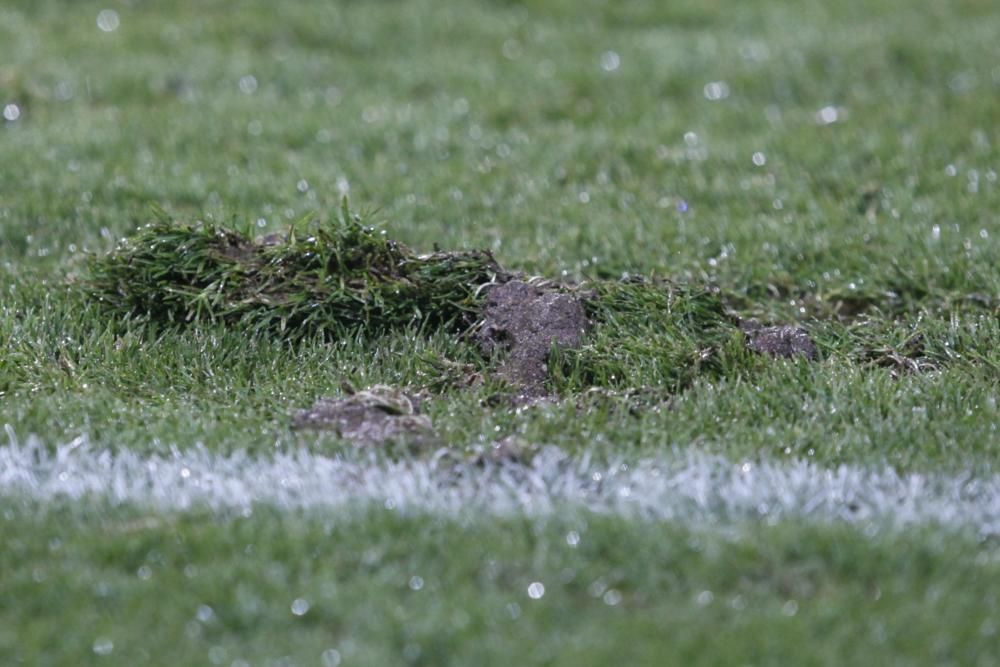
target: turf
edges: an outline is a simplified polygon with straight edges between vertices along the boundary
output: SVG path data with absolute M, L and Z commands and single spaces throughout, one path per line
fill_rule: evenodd
M 133 511 L 63 507 L 37 514 L 30 510 L 7 511 L 1 525 L 9 539 L 2 555 L 0 581 L 18 607 L 1 610 L 0 646 L 8 646 L 9 663 L 42 664 L 311 664 L 357 664 L 488 664 L 603 665 L 618 659 L 633 664 L 840 664 L 884 656 L 886 664 L 991 664 L 994 659 L 998 571 L 996 558 L 984 558 L 978 543 L 921 532 L 875 541 L 854 530 L 787 524 L 725 535 L 579 515 L 540 524 L 519 519 L 470 525 L 376 511 L 349 520 L 257 510 L 251 516 L 230 518 L 222 531 L 216 517 L 199 513 L 166 517 Z
M 154 323 L 221 322 L 230 326 L 291 338 L 324 335 L 331 339 L 345 338 L 354 330 L 371 337 L 410 325 L 419 328 L 467 328 L 474 322 L 477 296 L 504 271 L 485 252 L 437 253 L 419 256 L 351 215 L 345 197 L 340 221 L 332 225 L 292 226 L 283 237 L 255 240 L 246 233 L 214 225 L 187 225 L 163 217 L 127 239 L 108 256 L 94 258 L 84 291 L 104 305 L 109 320 L 141 316 Z
M 154 4 L 12 0 L 0 14 L 0 422 L 53 448 L 85 434 L 97 449 L 161 453 L 202 444 L 212 452 L 345 451 L 345 442 L 291 430 L 288 414 L 350 383 L 425 387 L 434 397 L 427 409 L 444 442 L 463 453 L 507 435 L 600 459 L 643 458 L 680 448 L 743 460 L 807 459 L 821 465 L 891 466 L 900 471 L 987 475 L 1000 464 L 1000 255 L 999 12 L 987 2 L 622 2 L 513 1 L 296 3 L 167 1 Z M 139 509 L 95 504 L 51 508 L 3 497 L 0 663 L 320 664 L 330 648 L 347 664 L 605 663 L 625 655 L 632 664 L 673 662 L 988 664 L 996 594 L 995 543 L 935 530 L 870 535 L 858 528 L 750 522 L 721 537 L 714 530 L 586 517 L 595 528 L 585 550 L 563 550 L 571 518 L 458 524 L 431 516 L 305 516 L 262 509 L 246 520 L 182 513 L 138 518 Z M 236 232 L 258 279 L 276 257 L 337 249 L 337 232 L 408 261 L 458 251 L 474 279 L 450 273 L 444 299 L 370 302 L 366 283 L 358 307 L 318 312 L 260 289 L 202 305 L 181 298 L 152 317 L 149 291 L 115 315 L 85 288 L 103 275 L 115 289 L 149 287 L 120 246 L 174 260 L 179 247 L 151 247 L 151 233 L 208 235 Z M 508 270 L 582 285 L 595 326 L 580 350 L 560 352 L 550 365 L 553 403 L 509 407 L 486 359 L 464 337 L 487 258 Z M 745 350 L 739 319 L 802 325 L 818 345 L 819 361 L 774 361 Z M 593 579 L 611 576 L 623 598 L 611 606 L 585 592 Z M 315 294 L 317 263 L 267 278 L 309 277 L 296 294 Z M 214 280 L 203 265 L 176 264 L 199 282 L 198 298 Z M 164 576 L 136 577 L 153 544 Z M 416 603 L 407 581 L 421 575 L 433 604 Z M 502 583 L 478 574 L 493 552 Z M 289 611 L 298 596 L 312 605 L 301 619 Z M 546 582 L 542 600 L 526 597 L 531 581 Z M 186 588 L 188 562 L 207 575 Z M 197 621 L 201 603 L 213 608 L 212 623 Z M 345 194 L 364 224 L 341 212 Z M 710 605 L 692 604 L 703 589 L 714 592 Z M 225 273 L 234 257 L 210 252 Z M 569 583 L 551 583 L 569 569 L 580 574 Z M 281 246 L 254 242 L 278 233 Z M 797 614 L 781 614 L 794 596 Z

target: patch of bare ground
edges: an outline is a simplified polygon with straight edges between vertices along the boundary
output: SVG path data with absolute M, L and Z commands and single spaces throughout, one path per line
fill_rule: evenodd
M 591 326 L 579 297 L 550 287 L 542 288 L 520 280 L 513 281 L 490 287 L 483 310 L 483 317 L 474 338 L 484 354 L 491 355 L 499 351 L 505 354 L 498 370 L 500 376 L 514 386 L 521 397 L 528 400 L 542 396 L 546 393 L 545 384 L 548 378 L 548 359 L 554 345 L 568 350 L 578 347 Z
M 739 324 L 740 328 L 745 334 L 747 347 L 752 351 L 775 358 L 785 358 L 802 357 L 814 362 L 818 357 L 818 349 L 806 330 L 798 326 L 786 325 L 764 326 L 753 320 L 741 320 Z
M 330 431 L 355 445 L 362 447 L 377 447 L 389 442 L 403 442 L 415 449 L 424 449 L 440 442 L 429 417 L 421 413 L 422 397 L 397 388 L 384 385 L 377 385 L 361 391 L 345 386 L 346 395 L 341 398 L 320 398 L 310 408 L 297 411 L 292 415 L 293 428 Z

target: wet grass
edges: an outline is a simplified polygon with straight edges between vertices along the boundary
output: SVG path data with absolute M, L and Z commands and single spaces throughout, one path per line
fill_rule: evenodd
M 866 536 L 852 529 L 791 523 L 727 532 L 628 522 L 590 514 L 569 515 L 548 521 L 503 520 L 465 523 L 376 511 L 349 518 L 295 515 L 259 508 L 249 517 L 231 517 L 221 531 L 217 517 L 196 512 L 176 516 L 92 507 L 65 507 L 36 514 L 38 507 L 6 508 L 0 518 L 7 542 L 0 556 L 0 587 L 20 604 L 0 609 L 0 645 L 12 664 L 325 664 L 507 665 L 511 664 L 604 665 L 617 659 L 633 664 L 838 664 L 866 662 L 875 654 L 891 664 L 992 664 L 994 652 L 1000 567 L 975 540 L 922 530 L 889 538 Z M 163 631 L 149 631 L 153 618 Z
M 702 286 L 680 285 L 657 281 L 591 283 L 586 305 L 594 329 L 580 350 L 558 351 L 553 363 L 556 386 L 565 392 L 577 392 L 596 387 L 658 391 L 664 397 L 683 392 L 697 377 L 718 378 L 726 374 L 736 374 L 741 361 L 750 361 L 751 354 L 742 354 L 743 338 L 732 316 L 727 313 L 717 290 Z
M 464 450 L 510 435 L 598 456 L 639 457 L 693 448 L 733 458 L 807 458 L 825 466 L 888 464 L 904 471 L 991 471 L 1000 463 L 1000 271 L 1000 142 L 998 114 L 1000 12 L 981 2 L 625 2 L 473 2 L 458 10 L 441 2 L 245 4 L 170 2 L 149 5 L 15 0 L 0 13 L 0 312 L 0 422 L 54 445 L 87 433 L 96 447 L 156 452 L 201 442 L 218 451 L 308 448 L 337 453 L 344 442 L 291 431 L 288 414 L 349 383 L 428 387 L 438 396 L 427 408 L 444 440 Z M 994 546 L 927 533 L 872 537 L 850 528 L 753 524 L 724 539 L 665 525 L 651 529 L 593 517 L 586 550 L 561 551 L 569 524 L 485 523 L 474 528 L 380 515 L 365 521 L 262 514 L 232 522 L 196 515 L 159 518 L 150 530 L 119 530 L 132 510 L 86 507 L 42 517 L 8 499 L 0 554 L 1 662 L 101 663 L 201 663 L 215 658 L 277 664 L 282 654 L 308 665 L 333 645 L 350 662 L 537 662 L 659 662 L 664 655 L 686 663 L 974 663 L 993 630 Z M 497 399 L 507 388 L 488 379 L 492 365 L 460 337 L 494 268 L 484 249 L 507 269 L 582 283 L 596 326 L 581 349 L 560 353 L 551 369 L 560 401 L 519 408 Z M 773 361 L 746 351 L 737 318 L 802 325 L 817 343 L 819 361 Z M 614 577 L 623 602 L 612 608 L 583 591 L 597 578 Z M 358 224 L 340 208 L 345 193 L 358 208 L 379 207 Z M 415 573 L 427 581 L 417 613 L 407 582 Z M 335 603 L 314 601 L 315 593 L 330 581 L 343 594 Z M 163 576 L 136 577 L 143 560 L 161 558 Z M 114 9 L 119 26 L 107 33 L 96 25 L 99 11 Z M 294 618 L 289 605 L 300 595 L 313 601 L 311 614 Z M 550 591 L 537 605 L 524 592 L 537 579 Z M 493 553 L 502 584 L 480 576 Z M 215 626 L 196 620 L 200 603 L 214 608 Z M 104 305 L 81 291 L 96 276 Z M 93 653 L 95 640 L 113 638 L 111 655 Z M 704 589 L 715 595 L 705 608 L 690 602 Z M 187 580 L 188 562 L 207 576 Z M 572 569 L 572 583 L 549 584 Z M 794 596 L 798 614 L 781 614 Z M 277 232 L 282 244 L 256 242 Z
M 254 239 L 250 233 L 212 224 L 184 224 L 163 217 L 123 240 L 112 253 L 92 259 L 84 289 L 104 306 L 109 319 L 123 320 L 135 315 L 155 325 L 216 322 L 291 339 L 319 335 L 335 340 L 357 333 L 369 338 L 410 326 L 432 330 L 468 328 L 478 315 L 478 302 L 484 288 L 505 273 L 487 252 L 449 252 L 419 256 L 350 213 L 345 197 L 339 222 L 324 225 L 304 223 L 290 227 L 285 233 Z

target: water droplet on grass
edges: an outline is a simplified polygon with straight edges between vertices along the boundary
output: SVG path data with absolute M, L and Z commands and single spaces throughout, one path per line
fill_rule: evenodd
M 323 667 L 338 667 L 341 663 L 341 654 L 335 649 L 331 648 L 324 651 L 321 655 L 321 659 Z
M 826 106 L 817 111 L 815 118 L 817 123 L 824 125 L 832 124 L 838 122 L 841 118 L 841 112 L 836 106 Z
M 9 122 L 15 122 L 20 118 L 21 114 L 19 106 L 14 103 L 5 104 L 3 111 L 3 118 Z
M 112 653 L 114 648 L 113 642 L 110 638 L 100 637 L 93 642 L 93 652 L 98 655 L 108 655 Z
M 766 157 L 764 153 L 758 151 L 753 153 L 752 157 L 752 161 L 754 165 L 759 166 L 764 166 L 767 161 Z
M 602 69 L 607 72 L 615 71 L 619 69 L 621 62 L 619 54 L 612 50 L 610 50 L 603 53 L 600 60 Z
M 706 84 L 703 89 L 703 93 L 705 98 L 711 101 L 718 101 L 728 98 L 730 93 L 730 89 L 727 83 L 723 81 L 714 81 Z
M 424 581 L 421 576 L 413 575 L 409 581 L 409 588 L 414 591 L 418 591 L 422 589 L 424 585 Z
M 258 80 L 252 75 L 245 75 L 239 79 L 238 86 L 241 92 L 248 95 L 252 94 L 258 89 Z
M 116 30 L 120 25 L 120 19 L 118 13 L 111 9 L 104 9 L 99 12 L 96 23 L 100 30 L 104 32 L 111 32 Z
M 310 608 L 310 605 L 308 601 L 302 598 L 296 598 L 291 605 L 291 612 L 297 616 L 302 616 L 308 612 Z
M 544 596 L 545 592 L 545 585 L 541 582 L 533 582 L 528 586 L 527 590 L 529 597 L 534 600 L 540 599 Z
M 215 612 L 210 606 L 203 604 L 198 607 L 196 614 L 196 619 L 202 623 L 210 623 L 215 617 Z

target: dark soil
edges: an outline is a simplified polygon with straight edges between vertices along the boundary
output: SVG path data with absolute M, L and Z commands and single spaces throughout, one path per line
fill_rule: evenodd
M 483 353 L 492 354 L 497 351 L 506 351 L 507 355 L 499 369 L 500 376 L 515 386 L 523 397 L 532 398 L 544 395 L 548 374 L 547 361 L 553 346 L 572 349 L 579 346 L 590 326 L 580 299 L 573 295 L 550 288 L 541 288 L 519 280 L 490 287 L 483 313 L 483 319 L 475 337 Z
M 815 361 L 818 357 L 818 351 L 813 341 L 804 329 L 789 325 L 763 326 L 752 320 L 741 320 L 740 327 L 746 335 L 747 347 L 755 352 L 777 358 L 791 358 L 797 356 L 802 356 L 811 361 Z
M 342 398 L 321 398 L 311 408 L 297 411 L 292 415 L 293 428 L 333 431 L 346 440 L 363 447 L 379 446 L 389 442 L 402 441 L 419 448 L 436 443 L 438 439 L 430 419 L 426 415 L 420 414 L 420 398 L 392 387 L 377 385 L 366 390 L 352 393 Z

